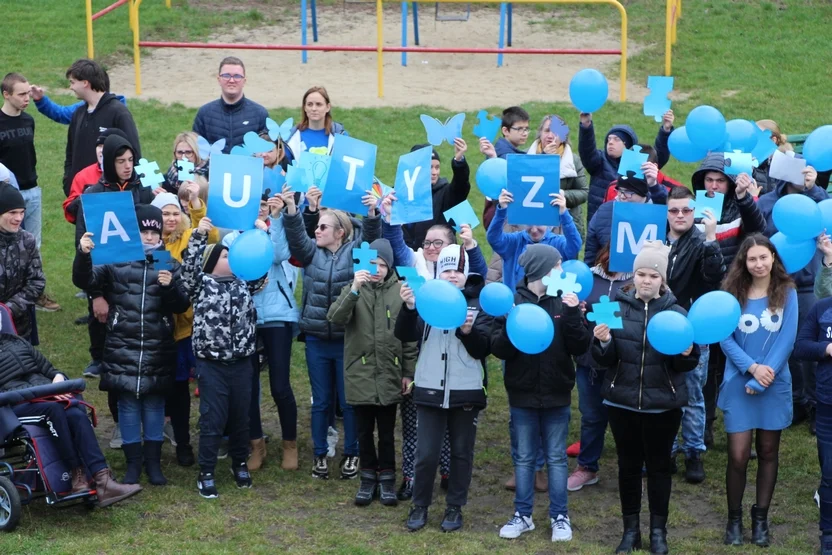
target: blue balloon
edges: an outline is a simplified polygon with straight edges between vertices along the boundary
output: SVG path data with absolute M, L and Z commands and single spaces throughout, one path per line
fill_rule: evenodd
M 672 155 L 681 162 L 691 163 L 701 161 L 707 154 L 707 149 L 702 149 L 694 145 L 688 137 L 686 128 L 683 126 L 674 130 L 670 135 L 668 139 L 668 147 Z
M 685 122 L 685 127 L 691 143 L 700 149 L 709 150 L 713 150 L 722 146 L 725 141 L 726 135 L 726 122 L 722 114 L 715 107 L 704 105 L 693 109 L 688 116 Z
M 821 213 L 823 227 L 826 231 L 827 234 L 832 234 L 832 199 L 828 199 L 818 203 L 818 207 Z
M 577 260 L 564 261 L 562 265 L 563 271 L 575 274 L 577 277 L 576 282 L 582 286 L 581 291 L 577 293 L 577 296 L 580 301 L 586 300 L 590 295 L 594 282 L 592 271 L 584 262 Z
M 583 113 L 591 113 L 595 112 L 603 106 L 607 99 L 609 90 L 607 81 L 603 74 L 594 69 L 583 69 L 574 75 L 569 86 L 569 92 L 570 98 L 574 106 Z
M 514 304 L 514 295 L 510 288 L 504 284 L 499 282 L 494 282 L 486 285 L 482 290 L 479 298 L 481 307 L 483 311 L 492 316 L 499 317 L 508 314 Z
M 476 172 L 476 183 L 481 192 L 487 197 L 496 200 L 503 189 L 507 188 L 507 160 L 500 158 L 490 158 L 481 163 Z
M 690 321 L 680 313 L 670 310 L 666 310 L 653 316 L 647 324 L 647 337 L 652 347 L 657 351 L 666 355 L 676 355 L 686 351 L 694 342 L 694 328 Z
M 807 138 L 803 146 L 803 155 L 806 160 L 808 165 L 810 165 L 818 171 L 826 171 L 832 169 L 832 125 L 825 125 L 814 130 Z
M 539 354 L 548 348 L 554 337 L 554 324 L 551 316 L 540 306 L 528 303 L 515 306 L 510 312 L 506 322 L 506 329 L 510 341 L 520 351 L 527 354 Z
M 694 342 L 701 345 L 715 344 L 731 336 L 736 328 L 741 316 L 741 306 L 734 296 L 724 291 L 712 291 L 702 296 L 693 303 L 687 317 L 694 329 Z
M 723 150 L 730 152 L 737 150 L 750 154 L 757 144 L 757 124 L 748 120 L 737 119 L 726 122 L 726 134 L 727 132 L 726 144 Z
M 788 237 L 782 232 L 776 232 L 770 239 L 777 250 L 777 252 L 785 267 L 786 271 L 790 274 L 797 272 L 805 267 L 810 263 L 814 256 L 816 248 L 816 241 L 812 239 L 804 240 L 795 240 Z
M 467 302 L 461 290 L 452 284 L 442 279 L 434 279 L 428 281 L 420 287 L 416 300 L 416 310 L 426 324 L 439 329 L 454 329 L 463 325 L 467 316 Z
M 244 232 L 236 238 L 229 249 L 228 260 L 231 271 L 238 277 L 246 281 L 253 281 L 265 276 L 273 263 L 273 244 L 266 232 L 259 229 L 252 229 Z
M 817 203 L 807 196 L 800 194 L 790 194 L 782 197 L 775 203 L 772 213 L 772 218 L 777 229 L 787 236 L 790 240 L 795 241 L 814 239 L 823 231 L 823 224 L 822 215 Z

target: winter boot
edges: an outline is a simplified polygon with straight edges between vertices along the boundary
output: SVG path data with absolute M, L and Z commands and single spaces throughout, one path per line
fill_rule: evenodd
M 250 441 L 250 445 L 251 453 L 247 464 L 249 471 L 255 471 L 261 469 L 265 463 L 267 452 L 265 440 L 262 436 L 261 438 Z
M 85 469 L 82 465 L 72 470 L 71 490 L 70 495 L 82 493 L 90 490 L 90 486 Z
M 195 458 L 194 454 L 193 449 L 190 444 L 177 443 L 176 450 L 177 462 L 180 466 L 187 467 L 193 466 L 195 463 Z
M 725 545 L 733 545 L 738 546 L 743 544 L 743 533 L 742 512 L 742 508 L 737 509 L 729 509 L 728 514 L 728 520 L 725 531 L 724 542 Z
M 355 504 L 359 506 L 366 506 L 372 503 L 373 499 L 375 498 L 378 482 L 376 472 L 375 470 L 367 469 L 362 469 L 359 473 L 360 482 L 358 491 L 355 497 Z
M 634 551 L 642 549 L 642 540 L 640 530 L 640 526 L 639 513 L 632 515 L 627 515 L 623 516 L 623 533 L 621 541 L 619 545 L 616 549 L 616 554 L 628 554 Z
M 667 520 L 667 516 L 660 516 L 651 514 L 650 519 L 650 550 L 651 554 L 666 554 L 670 552 L 667 545 L 667 531 L 666 526 Z
M 163 441 L 144 441 L 144 458 L 145 470 L 149 480 L 152 485 L 157 485 L 162 486 L 167 484 L 167 480 L 162 472 L 161 465 L 161 453 Z
M 106 468 L 101 470 L 94 475 L 94 480 L 96 492 L 96 496 L 98 500 L 98 506 L 102 508 L 114 504 L 143 490 L 140 485 L 128 485 L 117 482 L 110 469 Z M 139 464 L 139 473 L 141 468 Z
M 770 544 L 769 529 L 767 517 L 768 513 L 768 508 L 761 508 L 754 504 L 751 509 L 752 525 L 752 543 L 761 547 L 768 547 Z
M 283 470 L 298 470 L 298 454 L 297 441 L 287 441 L 283 440 L 283 457 L 281 466 Z
M 142 443 L 131 443 L 129 444 L 123 444 L 122 449 L 125 455 L 127 466 L 126 472 L 122 482 L 124 484 L 138 484 L 142 470 Z
M 398 503 L 395 487 L 395 472 L 391 470 L 386 470 L 379 473 L 379 495 L 382 505 L 389 506 L 394 506 Z

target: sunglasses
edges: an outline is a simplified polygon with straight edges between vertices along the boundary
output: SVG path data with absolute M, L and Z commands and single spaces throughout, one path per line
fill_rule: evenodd
M 694 210 L 694 209 L 687 207 L 683 208 L 670 208 L 668 209 L 668 213 L 675 216 L 679 214 L 688 215 L 695 211 Z

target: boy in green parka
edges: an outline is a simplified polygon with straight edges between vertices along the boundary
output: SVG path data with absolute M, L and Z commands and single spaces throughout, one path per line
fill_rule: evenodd
M 418 355 L 418 345 L 414 342 L 403 343 L 394 337 L 395 323 L 402 304 L 400 293 L 401 285 L 393 268 L 393 250 L 387 239 L 377 239 L 369 246 L 377 251 L 377 258 L 373 260 L 377 270 L 375 274 L 362 270 L 356 272 L 352 284 L 344 286 L 339 298 L 330 307 L 327 317 L 330 322 L 345 326 L 344 376 L 346 400 L 354 409 L 357 426 L 360 460 L 360 486 L 355 498 L 356 505 L 369 505 L 375 496 L 378 485 L 381 503 L 390 506 L 397 505 L 395 489 L 395 454 L 394 435 L 397 407 L 404 395 L 409 394 Z M 376 426 L 378 433 L 378 453 L 373 439 Z

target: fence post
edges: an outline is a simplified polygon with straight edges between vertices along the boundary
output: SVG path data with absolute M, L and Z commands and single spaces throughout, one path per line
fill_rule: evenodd
M 671 76 L 672 72 L 672 46 L 675 22 L 673 13 L 676 5 L 676 0 L 666 0 L 666 21 L 665 44 L 665 76 Z
M 88 58 L 93 60 L 94 56 L 94 45 L 93 32 L 92 9 L 92 0 L 86 0 L 86 19 L 87 41 Z
M 130 0 L 129 7 L 132 20 L 133 40 L 133 48 L 135 75 L 135 90 L 137 96 L 141 94 L 141 66 L 139 40 L 139 8 L 142 0 Z
M 383 98 L 384 93 L 383 80 L 383 0 L 376 0 L 377 20 L 377 78 L 378 82 L 377 86 L 379 98 Z

